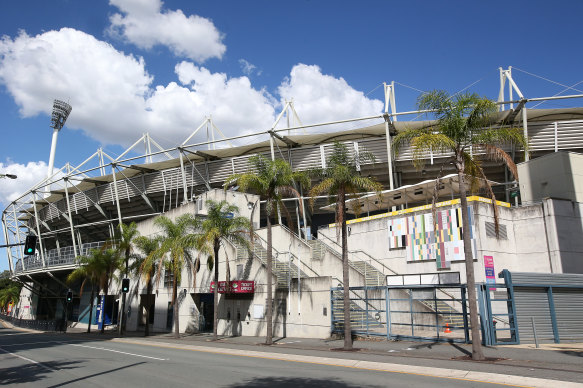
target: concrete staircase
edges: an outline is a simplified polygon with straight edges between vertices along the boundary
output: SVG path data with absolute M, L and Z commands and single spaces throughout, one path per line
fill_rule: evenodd
M 441 300 L 434 301 L 433 299 L 425 299 L 423 300 L 417 300 L 428 308 L 433 311 L 434 311 L 443 318 L 444 324 L 449 324 L 450 328 L 464 329 L 464 322 L 463 315 L 445 301 Z
M 272 258 L 272 269 L 278 280 L 276 288 L 288 289 L 288 279 L 298 278 L 298 274 L 303 278 L 307 277 L 307 274 L 298 269 L 296 265 L 291 264 L 291 267 L 287 261 L 284 262 L 278 259 L 279 253 L 274 250 Z M 252 251 L 254 256 L 265 266 L 267 266 L 267 250 L 260 244 L 262 243 L 255 238 Z M 249 248 L 237 243 L 233 243 L 237 249 L 237 260 L 243 260 L 249 257 Z
M 373 331 L 382 329 L 384 325 L 375 319 L 374 315 L 379 312 L 373 307 L 369 305 L 369 310 L 367 315 L 365 300 L 350 300 L 350 313 L 351 329 L 354 331 Z M 333 324 L 333 331 L 342 331 L 344 327 L 343 323 L 344 319 L 343 290 L 334 290 L 332 293 L 332 315 L 334 319 Z M 360 306 L 361 304 L 364 308 Z
M 443 320 L 444 324 L 448 323 L 451 328 L 459 328 L 463 329 L 464 323 L 462 314 L 443 300 L 438 300 L 429 299 L 425 300 L 416 300 L 429 309 L 436 312 Z M 368 262 L 361 260 L 355 260 L 354 255 L 349 254 L 349 265 L 364 277 L 366 287 L 372 287 L 385 285 L 385 275 L 380 271 Z M 312 249 L 314 259 L 321 259 L 327 250 L 341 260 L 341 253 L 331 247 L 322 240 L 315 239 L 308 241 Z M 360 327 L 360 329 L 366 330 L 366 311 L 351 301 L 351 321 L 355 328 Z M 342 294 L 339 290 L 334 292 L 340 292 L 338 297 L 340 300 L 333 300 L 334 317 L 338 320 L 343 318 L 343 313 Z M 371 318 L 369 312 L 369 329 L 378 324 L 377 321 Z M 332 297 L 336 299 L 336 295 Z

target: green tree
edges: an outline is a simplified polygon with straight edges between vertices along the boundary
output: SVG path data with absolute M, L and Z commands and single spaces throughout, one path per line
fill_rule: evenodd
M 129 265 L 129 261 L 132 255 L 134 241 L 140 234 L 134 221 L 128 225 L 122 223 L 113 240 L 110 242 L 116 250 L 121 259 L 123 259 L 125 265 L 124 268 L 124 277 L 128 278 Z M 120 336 L 125 330 L 127 320 L 126 297 L 126 293 L 122 293 L 122 301 L 119 315 L 121 322 L 118 328 Z
M 495 219 L 496 231 L 498 230 L 498 215 L 494 194 L 482 169 L 479 149 L 484 150 L 487 158 L 505 163 L 514 176 L 518 180 L 516 167 L 512 159 L 499 145 L 512 144 L 527 149 L 527 140 L 520 129 L 495 124 L 497 105 L 490 100 L 473 93 L 464 93 L 451 96 L 446 91 L 433 91 L 419 96 L 417 104 L 420 110 L 429 110 L 437 119 L 435 125 L 428 128 L 406 130 L 396 135 L 393 141 L 396 152 L 403 143 L 410 143 L 413 150 L 414 164 L 421 169 L 426 154 L 431 151 L 451 152 L 454 166 L 458 175 L 463 227 L 462 232 L 463 237 L 472 339 L 472 359 L 477 360 L 484 360 L 479 331 L 474 270 L 470 236 L 470 230 L 466 192 L 469 186 L 474 186 L 478 178 L 482 179 L 492 198 Z M 471 181 L 466 186 L 466 178 Z
M 148 301 L 144 307 L 146 311 L 146 322 L 144 335 L 149 337 L 149 324 L 151 311 L 150 300 L 150 294 L 152 296 L 153 282 L 157 269 L 157 262 L 153 260 L 148 260 L 148 257 L 153 254 L 160 247 L 160 239 L 141 236 L 137 236 L 134 241 L 135 245 L 142 254 L 143 255 L 134 255 L 134 260 L 131 267 L 131 271 L 139 277 L 143 278 L 146 284 L 146 293 Z
M 0 310 L 6 310 L 11 301 L 14 306 L 19 302 L 22 284 L 14 281 L 10 279 L 10 273 L 7 269 L 0 274 Z
M 93 249 L 88 256 L 78 256 L 77 259 L 80 265 L 80 266 L 71 272 L 67 278 L 67 282 L 71 284 L 81 280 L 80 291 L 80 296 L 82 296 L 84 288 L 88 281 L 91 285 L 90 308 L 89 313 L 89 321 L 87 330 L 87 334 L 91 332 L 91 326 L 95 295 L 95 285 L 99 285 L 101 276 L 104 270 L 101 260 L 101 249 Z
M 160 236 L 161 240 L 159 248 L 149 255 L 143 265 L 144 269 L 154 265 L 158 265 L 158 270 L 156 278 L 157 283 L 160 279 L 160 271 L 163 266 L 172 276 L 172 301 L 175 330 L 175 338 L 179 338 L 179 314 L 177 288 L 181 281 L 182 269 L 187 268 L 191 270 L 195 279 L 196 276 L 196 264 L 193 259 L 189 249 L 196 249 L 198 242 L 196 232 L 199 224 L 197 219 L 188 213 L 180 216 L 174 221 L 165 216 L 159 216 L 154 220 L 154 224 L 162 230 Z
M 291 217 L 282 201 L 283 197 L 301 197 L 294 185 L 298 184 L 304 187 L 309 187 L 309 178 L 304 172 L 294 172 L 289 164 L 284 160 L 280 159 L 270 160 L 257 153 L 249 159 L 250 166 L 256 171 L 239 174 L 234 174 L 227 179 L 224 185 L 225 189 L 232 185 L 237 184 L 240 191 L 253 191 L 259 195 L 266 201 L 267 235 L 267 300 L 266 323 L 266 344 L 271 345 L 273 341 L 273 310 L 272 301 L 273 295 L 272 272 L 272 242 L 271 217 L 281 212 L 285 213 L 290 224 Z
M 0 310 L 6 310 L 11 302 L 15 305 L 17 304 L 20 298 L 21 286 L 15 283 L 0 289 Z
M 106 246 L 98 249 L 92 249 L 87 257 L 80 257 L 81 263 L 81 267 L 72 272 L 68 279 L 69 282 L 82 279 L 97 283 L 98 287 L 98 291 L 104 291 L 103 299 L 106 300 L 112 279 L 117 279 L 116 275 L 116 271 L 120 271 L 122 267 L 117 250 Z M 101 333 L 105 332 L 105 326 L 102 326 Z M 93 297 L 90 302 L 93 303 Z M 105 312 L 102 312 L 104 318 Z
M 215 286 L 213 291 L 214 295 L 214 309 L 213 340 L 217 340 L 218 320 L 218 285 L 219 277 L 218 260 L 219 250 L 224 241 L 229 240 L 233 241 L 247 247 L 247 242 L 245 235 L 249 233 L 250 223 L 247 218 L 239 215 L 239 208 L 235 205 L 230 204 L 224 200 L 219 202 L 212 200 L 206 201 L 207 211 L 207 215 L 201 223 L 200 230 L 198 247 L 203 252 L 212 252 L 212 257 L 210 254 L 208 263 L 210 269 L 214 268 L 214 278 Z M 230 278 L 230 268 L 227 254 L 226 256 L 226 273 L 225 275 L 227 287 L 229 286 Z
M 313 187 L 310 192 L 312 209 L 314 205 L 314 197 L 324 193 L 336 198 L 335 217 L 337 228 L 340 227 L 342 241 L 343 287 L 344 331 L 344 350 L 351 350 L 353 346 L 352 339 L 350 315 L 349 280 L 349 268 L 346 217 L 345 211 L 346 207 L 346 200 L 350 198 L 356 198 L 359 192 L 366 191 L 380 192 L 383 186 L 373 179 L 361 176 L 357 168 L 362 163 L 369 161 L 374 161 L 374 156 L 367 152 L 362 152 L 352 157 L 345 145 L 336 141 L 333 146 L 333 151 L 326 164 L 326 168 L 313 171 L 322 181 Z M 354 210 L 358 212 L 359 208 L 355 202 Z

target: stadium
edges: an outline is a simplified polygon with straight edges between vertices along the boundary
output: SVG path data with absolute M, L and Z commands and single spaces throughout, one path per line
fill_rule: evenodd
M 409 144 L 394 152 L 391 139 L 405 129 L 431 127 L 436 122 L 415 120 L 424 112 L 397 112 L 394 84 L 385 84 L 385 110 L 378 115 L 303 126 L 292 102 L 288 102 L 271 128 L 226 139 L 211 119 L 206 119 L 184 142 L 167 149 L 146 133 L 116 158 L 99 149 L 77 166 L 69 163 L 10 203 L 2 213 L 3 227 L 11 275 L 24 285 L 20 301 L 11 314 L 23 320 L 51 321 L 66 317 L 71 325 L 116 325 L 119 314 L 122 284 L 114 281 L 109 292 L 89 315 L 89 294 L 66 282 L 67 275 L 78 266 L 78 257 L 104 245 L 122 223 L 136 222 L 142 236 L 156 236 L 155 217 L 163 214 L 173 218 L 185 213 L 206 216 L 206 199 L 225 200 L 238 206 L 241 215 L 250 219 L 259 237 L 253 251 L 226 241 L 219 256 L 220 275 L 224 277 L 228 257 L 231 268 L 231 281 L 253 283 L 238 293 L 222 291 L 219 307 L 219 334 L 224 335 L 265 335 L 266 272 L 265 267 L 266 211 L 261 197 L 222 186 L 230 175 L 249 171 L 249 157 L 259 153 L 269 159 L 284 158 L 297 172 L 325 167 L 335 141 L 345 144 L 353 155 L 369 151 L 375 158 L 358 166 L 361 175 L 375 179 L 383 185 L 382 197 L 363 192 L 359 212 L 349 211 L 349 239 L 353 329 L 360 334 L 407 338 L 468 340 L 463 262 L 452 239 L 452 252 L 436 260 L 429 251 L 402 244 L 406 236 L 395 232 L 408 216 L 415 223 L 430 215 L 434 187 L 438 186 L 438 210 L 454 220 L 460 207 L 457 175 L 448 153 L 429 152 L 422 168 L 413 166 L 414 154 Z M 491 202 L 483 189 L 469 197 L 472 214 L 472 238 L 476 272 L 483 301 L 501 299 L 500 307 L 489 301 L 490 320 L 482 316 L 485 342 L 529 340 L 530 335 L 524 323 L 533 312 L 516 301 L 538 302 L 550 285 L 563 282 L 554 300 L 569 306 L 582 291 L 582 194 L 583 108 L 529 109 L 528 104 L 556 99 L 580 99 L 583 95 L 526 98 L 512 79 L 511 69 L 501 70 L 497 122 L 522 129 L 529 142 L 529 152 L 508 144 L 506 150 L 519 165 L 519 183 L 502 163 L 487 161 L 482 166 L 499 201 L 502 237 L 495 235 Z M 332 207 L 328 197 L 317 197 L 312 208 L 307 190 L 300 190 L 301 197 L 285 199 L 288 216 L 274 220 L 274 335 L 325 338 L 342 326 L 339 297 L 342 269 Z M 170 331 L 173 322 L 168 275 L 156 283 L 154 294 L 146 294 L 144 282 L 134 275 L 128 297 L 127 330 L 139 330 L 148 324 L 155 331 Z M 179 286 L 180 332 L 196 333 L 212 330 L 211 272 L 202 265 L 194 280 L 186 271 Z M 557 339 L 557 321 L 571 322 L 573 313 L 557 307 L 557 312 L 540 318 L 550 326 L 540 325 L 542 339 Z M 29 234 L 37 237 L 36 254 L 27 256 L 21 246 Z M 560 338 L 583 338 L 581 330 L 572 330 L 569 323 Z M 460 226 L 452 220 L 442 231 L 452 237 Z M 192 143 L 192 138 L 206 130 L 207 142 Z M 153 306 L 154 313 L 146 323 L 144 306 Z M 63 301 L 70 288 L 74 296 L 69 308 Z M 520 284 L 528 284 L 537 292 L 520 292 Z M 284 128 L 283 120 L 299 123 Z M 496 283 L 497 291 L 487 288 Z

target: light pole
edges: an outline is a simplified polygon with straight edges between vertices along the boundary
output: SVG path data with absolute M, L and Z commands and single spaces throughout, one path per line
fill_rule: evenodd
M 53 132 L 52 141 L 49 159 L 48 170 L 47 177 L 51 177 L 54 164 L 55 154 L 58 134 L 64 125 L 72 109 L 70 105 L 62 101 L 58 100 L 54 100 L 52 113 L 51 120 L 51 127 L 53 128 Z

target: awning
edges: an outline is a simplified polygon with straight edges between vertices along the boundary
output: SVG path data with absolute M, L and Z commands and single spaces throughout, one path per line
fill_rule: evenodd
M 350 214 L 356 214 L 353 204 L 357 201 L 360 205 L 360 213 L 373 212 L 381 210 L 386 210 L 391 207 L 395 206 L 406 205 L 424 203 L 430 204 L 432 201 L 436 179 L 422 181 L 416 184 L 403 186 L 396 189 L 382 191 L 380 195 L 374 194 L 367 194 L 355 199 L 346 200 L 346 211 Z M 441 200 L 449 197 L 451 199 L 459 197 L 459 180 L 457 174 L 450 174 L 440 178 L 438 195 Z M 330 204 L 319 209 L 329 211 L 335 211 L 336 204 Z M 499 183 L 489 180 L 490 186 L 499 185 Z M 485 182 L 480 179 L 480 188 L 485 187 Z

